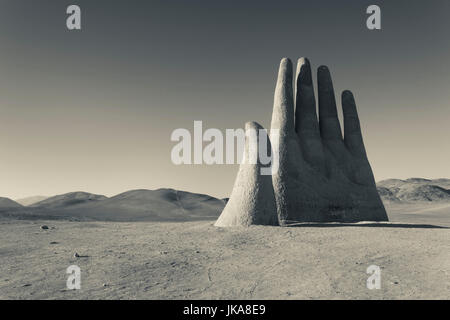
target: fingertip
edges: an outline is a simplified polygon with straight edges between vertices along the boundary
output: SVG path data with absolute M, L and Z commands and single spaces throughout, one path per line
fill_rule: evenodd
M 299 66 L 305 65 L 308 66 L 310 65 L 310 62 L 308 58 L 306 57 L 303 57 L 299 58 L 297 62 Z
M 283 85 L 288 84 L 292 81 L 293 76 L 292 63 L 290 59 L 288 58 L 283 58 L 280 63 L 279 71 L 278 76 L 278 83 Z
M 331 76 L 330 71 L 328 67 L 324 65 L 322 65 L 318 67 L 317 74 L 319 84 L 325 84 L 331 83 Z
M 289 58 L 285 57 L 283 59 L 282 57 L 280 64 L 280 68 L 285 68 L 292 67 L 292 62 Z
M 349 90 L 344 90 L 341 95 L 342 103 L 342 107 L 344 115 L 355 115 L 357 112 L 353 93 Z
M 299 84 L 303 83 L 307 85 L 311 85 L 312 83 L 312 78 L 310 64 L 309 60 L 305 57 L 301 57 L 303 58 L 298 59 L 296 73 Z
M 245 123 L 245 128 L 246 130 L 253 129 L 257 130 L 262 129 L 264 128 L 258 123 L 254 121 L 250 121 Z
M 344 90 L 341 95 L 343 100 L 354 100 L 354 98 L 353 93 L 349 90 Z
M 323 72 L 329 72 L 329 68 L 325 65 L 322 65 L 318 67 L 318 72 L 322 73 Z

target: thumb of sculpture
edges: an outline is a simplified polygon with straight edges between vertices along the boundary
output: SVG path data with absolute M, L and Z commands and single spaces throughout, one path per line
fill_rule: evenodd
M 264 130 L 257 122 L 248 122 L 245 127 L 246 133 L 244 156 L 239 169 L 230 198 L 215 225 L 217 227 L 243 226 L 258 225 L 278 225 L 278 219 L 271 175 L 263 175 L 261 169 L 268 168 L 271 164 L 262 164 L 259 157 L 261 145 L 266 141 L 267 145 L 265 152 L 271 150 L 270 142 L 266 134 L 262 135 L 260 130 Z

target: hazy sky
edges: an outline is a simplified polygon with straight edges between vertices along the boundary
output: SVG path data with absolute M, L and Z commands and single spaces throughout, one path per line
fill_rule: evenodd
M 175 166 L 170 160 L 170 152 L 175 143 L 170 141 L 170 135 L 175 128 L 193 129 L 193 120 L 202 120 L 206 128 L 239 128 L 252 119 L 269 128 L 278 63 L 282 57 L 309 57 L 314 69 L 323 63 L 330 67 L 337 93 L 350 88 L 356 97 L 369 157 L 376 179 L 418 177 L 450 177 L 450 18 L 450 0 L 421 1 L 401 0 L 379 1 L 354 0 L 292 1 L 169 0 L 153 1 L 44 1 L 0 0 L 0 196 L 17 198 L 34 195 L 51 195 L 81 190 L 110 196 L 131 189 L 169 187 L 224 197 L 231 191 L 238 165 Z M 67 31 L 65 10 L 69 4 L 78 4 L 82 10 L 82 31 Z M 366 27 L 366 7 L 377 3 L 382 9 L 382 31 L 369 31 Z

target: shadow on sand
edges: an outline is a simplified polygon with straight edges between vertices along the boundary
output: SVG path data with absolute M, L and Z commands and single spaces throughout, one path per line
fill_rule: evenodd
M 377 222 L 371 223 L 339 223 L 335 222 L 325 223 L 299 223 L 291 222 L 284 226 L 287 227 L 313 227 L 324 228 L 347 227 L 367 227 L 390 228 L 401 228 L 424 229 L 450 229 L 449 227 L 435 225 L 423 224 L 417 224 L 395 223 L 375 223 Z

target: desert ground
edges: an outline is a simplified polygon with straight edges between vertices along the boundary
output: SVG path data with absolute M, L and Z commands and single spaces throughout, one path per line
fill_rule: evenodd
M 214 220 L 183 222 L 115 222 L 48 220 L 22 220 L 4 217 L 0 219 L 0 299 L 450 299 L 450 229 L 449 208 L 403 214 L 401 209 L 388 207 L 391 223 L 325 224 L 301 224 L 290 227 L 217 228 L 213 226 Z M 81 290 L 66 289 L 66 267 L 76 264 L 81 268 Z M 381 268 L 381 289 L 368 290 L 366 268 L 374 264 Z M 41 229 L 41 225 L 47 225 L 50 229 Z M 430 223 L 425 223 L 424 214 Z M 73 257 L 76 252 L 81 257 Z

